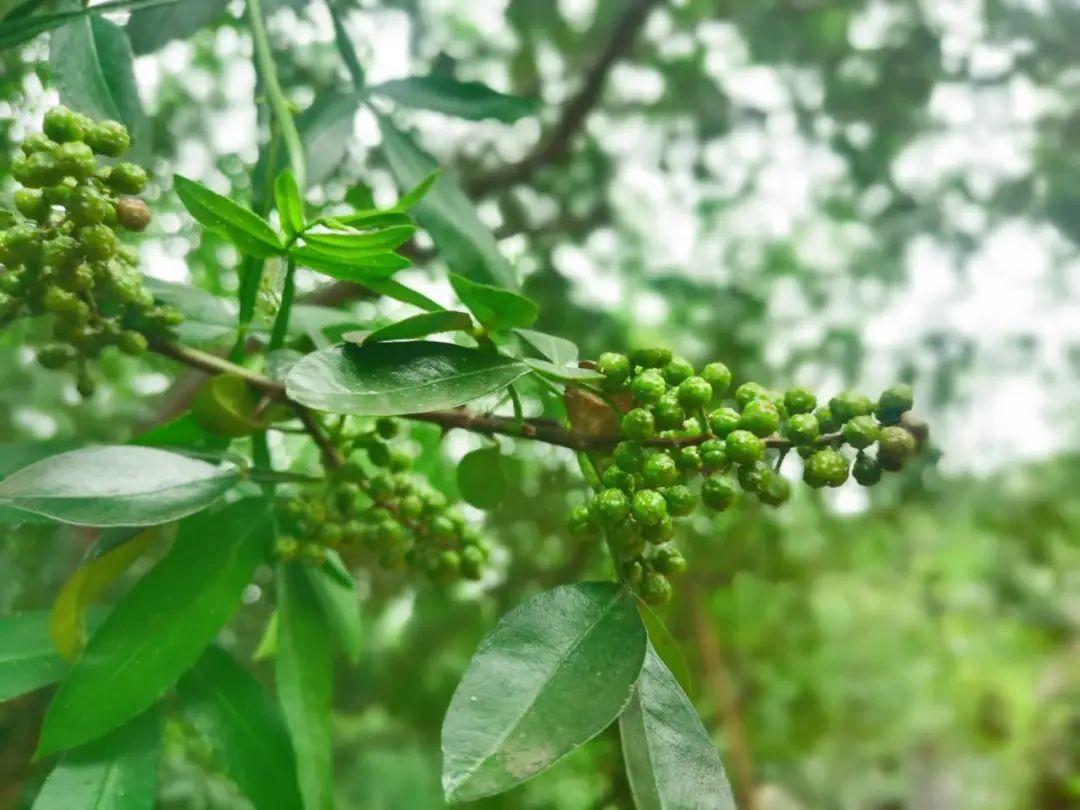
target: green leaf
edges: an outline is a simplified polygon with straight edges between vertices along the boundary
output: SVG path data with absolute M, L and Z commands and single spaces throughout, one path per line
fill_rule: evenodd
M 192 665 L 240 605 L 242 593 L 271 541 L 270 521 L 263 500 L 245 500 L 233 504 L 220 511 L 199 515 L 182 522 L 178 537 L 168 555 L 128 591 L 92 638 L 60 687 L 45 717 L 38 750 L 38 756 L 83 744 L 107 732 L 148 708 Z
M 229 438 L 213 435 L 200 425 L 190 412 L 150 429 L 132 439 L 132 443 L 145 446 L 208 449 L 222 449 L 228 445 Z
M 540 594 L 506 615 L 481 643 L 453 697 L 442 728 L 443 787 L 448 802 L 468 801 L 507 790 L 536 775 L 601 732 L 620 714 L 630 698 L 644 660 L 647 636 L 629 591 L 617 584 L 595 582 L 566 585 Z
M 289 254 L 299 265 L 337 279 L 365 285 L 372 281 L 382 281 L 388 279 L 401 269 L 411 265 L 409 260 L 393 252 L 382 252 L 364 255 L 358 258 L 346 259 L 326 252 L 310 245 L 291 247 Z
M 619 725 L 628 778 L 637 810 L 737 810 L 724 770 L 714 747 L 694 708 L 655 650 L 650 646 L 638 685 L 628 706 L 620 717 Z
M 333 777 L 331 756 L 332 750 L 330 723 L 333 685 L 333 670 L 328 625 L 311 581 L 300 565 L 278 565 L 278 605 L 279 615 L 277 639 L 276 674 L 279 697 L 296 755 L 297 773 L 305 810 L 329 810 L 332 806 Z
M 319 221 L 330 227 L 341 229 L 350 228 L 365 229 L 395 226 L 414 226 L 409 216 L 399 211 L 373 210 L 364 210 L 349 214 L 344 214 L 331 217 L 324 217 Z
M 370 333 L 364 338 L 363 343 L 374 343 L 386 341 L 405 340 L 413 339 L 435 334 L 456 331 L 468 332 L 472 327 L 472 320 L 468 314 L 462 312 L 442 310 L 435 312 L 419 314 L 385 326 Z
M 348 232 L 306 233 L 303 237 L 305 244 L 329 255 L 335 255 L 344 260 L 357 259 L 361 261 L 369 256 L 390 252 L 408 240 L 415 231 L 415 227 L 410 224 L 389 227 L 365 232 Z
M 210 344 L 232 337 L 236 328 L 236 315 L 234 310 L 222 299 L 197 286 L 169 282 L 144 275 L 144 282 L 157 302 L 174 306 L 184 314 L 184 321 L 175 329 L 179 342 L 187 344 Z
M 126 29 L 136 55 L 143 55 L 156 51 L 169 42 L 175 40 L 186 40 L 193 34 L 223 17 L 227 6 L 227 0 L 185 0 L 181 3 L 150 9 L 139 10 L 132 14 L 126 25 Z
M 325 565 L 320 568 L 307 568 L 306 572 L 339 647 L 349 662 L 355 666 L 360 660 L 362 635 L 360 604 L 354 581 L 335 552 L 331 552 Z
M 283 228 L 288 236 L 292 237 L 301 232 L 305 225 L 303 205 L 296 179 L 291 169 L 287 169 L 279 174 L 275 182 L 275 203 Z
M 557 366 L 568 366 L 577 362 L 579 358 L 579 350 L 576 344 L 566 339 L 530 329 L 514 329 L 515 333 L 546 359 Z
M 264 220 L 253 212 L 196 182 L 179 175 L 174 175 L 174 184 L 177 195 L 190 214 L 202 225 L 232 242 L 243 252 L 259 258 L 265 258 L 283 253 L 284 247 L 278 236 Z
M 443 172 L 426 195 L 415 207 L 416 218 L 435 241 L 440 256 L 453 271 L 478 281 L 495 284 L 504 288 L 516 288 L 518 284 L 512 269 L 500 252 L 491 231 L 479 219 L 475 207 L 449 172 Z M 388 118 L 379 116 L 384 151 L 392 173 L 400 188 L 414 188 L 438 168 L 435 160 L 413 142 L 409 136 L 397 129 Z
M 38 35 L 80 19 L 113 11 L 132 10 L 167 5 L 178 2 L 178 0 L 113 0 L 90 6 L 49 14 L 27 16 L 16 20 L 6 21 L 3 30 L 0 34 L 0 49 L 7 49 L 27 41 Z
M 594 369 L 588 369 L 571 366 L 559 366 L 547 361 L 533 358 L 525 358 L 524 360 L 535 372 L 544 377 L 554 379 L 561 382 L 579 382 L 600 381 L 605 377 Z
M 201 737 L 209 743 L 217 759 L 240 789 L 259 810 L 290 810 L 301 805 L 291 744 L 278 708 L 248 671 L 237 663 L 233 657 L 217 646 L 210 646 L 190 671 L 180 679 L 177 686 L 185 716 Z
M 536 113 L 539 106 L 535 101 L 498 92 L 479 82 L 463 82 L 451 78 L 433 75 L 388 81 L 372 87 L 371 93 L 382 95 L 409 107 L 431 110 L 466 119 L 477 120 L 492 118 L 508 123 Z
M 32 810 L 153 810 L 155 803 L 160 736 L 160 721 L 156 709 L 146 712 L 104 737 L 65 755 L 49 775 L 35 801 Z
M 0 703 L 54 682 L 62 676 L 67 666 L 57 653 L 49 638 L 49 612 L 22 613 L 0 617 Z
M 7 476 L 12 472 L 48 456 L 68 450 L 74 446 L 74 442 L 63 440 L 49 440 L 45 441 L 29 441 L 9 442 L 0 444 L 0 478 Z M 48 518 L 11 507 L 0 503 L 0 524 L 43 523 L 50 522 Z
M 453 407 L 500 390 L 528 372 L 528 365 L 512 358 L 449 344 L 424 341 L 337 346 L 307 355 L 293 367 L 286 380 L 288 396 L 295 401 L 320 411 L 374 415 L 400 415 Z
M 441 169 L 435 169 L 414 187 L 400 197 L 396 202 L 393 207 L 396 211 L 407 211 L 419 203 L 428 193 L 438 179 L 441 173 Z
M 65 660 L 73 661 L 84 647 L 86 639 L 85 614 L 90 605 L 147 550 L 156 537 L 156 530 L 152 528 L 136 534 L 131 529 L 113 530 L 113 535 L 104 535 L 98 540 L 114 546 L 85 561 L 63 585 L 54 602 L 50 616 L 49 635 L 54 646 Z
M 455 273 L 450 273 L 449 277 L 451 285 L 459 299 L 485 327 L 493 331 L 516 328 L 527 327 L 534 323 L 538 315 L 538 307 L 533 301 L 516 293 L 493 286 L 476 282 Z
M 67 523 L 92 526 L 148 526 L 179 519 L 207 507 L 238 482 L 240 472 L 232 465 L 219 466 L 156 448 L 133 446 L 102 446 L 79 449 L 46 458 L 16 472 L 0 482 L 0 503 Z
M 441 305 L 420 293 L 393 280 L 388 279 L 379 281 L 371 280 L 363 281 L 364 286 L 379 295 L 388 297 L 430 312 L 438 312 L 444 309 Z
M 649 605 L 639 598 L 636 598 L 639 611 L 648 632 L 650 643 L 687 694 L 693 694 L 693 687 L 691 673 L 680 644 L 660 617 Z
M 463 457 L 457 466 L 457 480 L 459 492 L 464 500 L 477 508 L 489 510 L 497 507 L 505 495 L 507 484 L 501 453 L 498 447 L 484 447 L 470 452 Z
M 149 159 L 149 125 L 142 109 L 134 76 L 132 50 L 123 28 L 98 16 L 77 18 L 51 33 L 49 62 L 53 81 L 64 104 L 97 120 L 110 119 L 122 122 L 128 129 L 140 163 Z M 67 0 L 65 10 L 78 10 L 78 0 Z

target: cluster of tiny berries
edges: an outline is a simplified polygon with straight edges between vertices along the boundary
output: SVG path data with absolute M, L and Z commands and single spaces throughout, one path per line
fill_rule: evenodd
M 275 550 L 280 559 L 299 559 L 321 565 L 329 548 L 349 552 L 363 548 L 372 553 L 382 568 L 395 571 L 407 568 L 444 584 L 463 579 L 478 580 L 489 558 L 488 544 L 449 503 L 445 495 L 409 473 L 414 457 L 399 443 L 390 443 L 398 435 L 398 424 L 391 418 L 380 418 L 369 426 L 341 438 L 341 445 L 352 459 L 336 472 L 329 486 L 321 485 L 312 498 L 295 495 L 280 502 L 280 531 Z M 366 456 L 367 465 L 361 464 L 356 456 Z M 369 467 L 379 471 L 368 475 Z
M 909 385 L 897 385 L 882 393 L 877 402 L 855 392 L 842 392 L 820 407 L 814 392 L 798 387 L 779 395 L 754 382 L 743 383 L 728 397 L 733 375 L 722 362 L 710 363 L 699 371 L 666 350 L 653 348 L 625 354 L 604 353 L 595 364 L 604 377 L 601 387 L 616 399 L 629 397 L 616 445 L 602 472 L 602 487 L 590 501 L 571 511 L 570 530 L 583 534 L 602 532 L 623 578 L 647 603 L 664 605 L 672 595 L 669 576 L 684 573 L 687 563 L 681 553 L 667 544 L 674 535 L 673 519 L 687 516 L 701 504 L 715 512 L 730 509 L 741 490 L 753 494 L 764 503 L 775 507 L 790 499 L 791 485 L 778 470 L 788 450 L 795 449 L 804 461 L 804 481 L 814 488 L 840 486 L 851 476 L 865 487 L 878 483 L 884 470 L 898 470 L 916 449 L 915 436 L 900 423 L 914 402 Z M 845 445 L 855 451 L 853 460 L 844 452 Z
M 150 221 L 149 207 L 135 196 L 147 185 L 147 172 L 133 163 L 119 162 L 98 166 L 98 157 L 119 158 L 131 143 L 125 126 L 115 121 L 96 122 L 63 107 L 54 107 L 45 114 L 43 132 L 27 137 L 11 166 L 12 177 L 23 186 L 14 192 L 15 214 L 0 211 L 0 326 L 22 316 L 53 315 L 53 342 L 39 349 L 38 362 L 49 370 L 75 366 L 79 393 L 91 397 L 95 384 L 86 367 L 86 359 L 94 357 L 111 345 L 130 355 L 141 355 L 147 348 L 146 334 L 170 329 L 183 318 L 173 307 L 156 305 L 138 270 L 139 252 L 117 240 L 117 230 L 142 231 Z

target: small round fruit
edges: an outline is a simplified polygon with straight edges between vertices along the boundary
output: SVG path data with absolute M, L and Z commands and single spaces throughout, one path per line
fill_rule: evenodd
M 713 396 L 713 390 L 710 384 L 700 376 L 690 376 L 680 383 L 677 390 L 678 401 L 688 410 L 693 410 L 701 407 L 709 403 Z
M 46 112 L 43 122 L 43 131 L 46 136 L 55 142 L 60 143 L 79 141 L 85 137 L 86 132 L 83 118 L 66 107 L 58 106 Z
M 756 399 L 769 399 L 769 392 L 764 387 L 757 383 L 753 382 L 748 382 L 739 386 L 735 392 L 735 399 L 740 409 L 745 408 L 748 403 Z
M 600 355 L 597 361 L 597 370 L 610 381 L 620 383 L 628 378 L 632 370 L 631 362 L 625 355 L 612 352 L 607 352 Z
M 621 568 L 621 572 L 624 579 L 631 587 L 637 587 L 640 583 L 644 575 L 644 569 L 640 561 L 636 560 L 631 560 L 622 564 Z
M 762 439 L 748 431 L 739 429 L 729 434 L 726 439 L 726 451 L 729 459 L 738 464 L 749 464 L 761 460 L 764 454 L 765 445 Z
M 786 391 L 784 397 L 784 405 L 789 414 L 807 414 L 812 412 L 816 406 L 817 402 L 816 394 L 804 387 L 794 387 Z
M 633 520 L 626 520 L 609 528 L 607 532 L 608 543 L 618 559 L 623 560 L 638 558 L 645 549 L 645 540 L 641 533 L 639 525 Z
M 816 441 L 820 434 L 820 428 L 816 417 L 810 413 L 796 413 L 791 416 L 787 423 L 785 433 L 792 445 L 801 446 L 808 445 Z
M 698 499 L 696 495 L 689 487 L 680 484 L 665 488 L 663 494 L 669 514 L 675 517 L 681 517 L 690 514 L 697 505 Z
M 659 606 L 667 604 L 670 600 L 672 595 L 672 587 L 666 576 L 660 573 L 650 572 L 645 574 L 640 586 L 641 597 L 647 604 Z
M 878 437 L 879 459 L 887 459 L 891 462 L 897 461 L 901 462 L 909 456 L 913 454 L 916 448 L 916 442 L 914 436 L 903 427 L 895 426 L 889 426 L 881 429 Z
M 630 500 L 626 493 L 620 489 L 608 488 L 599 493 L 594 503 L 593 510 L 600 522 L 606 526 L 613 526 L 625 520 L 630 512 Z
M 75 352 L 70 346 L 63 344 L 49 344 L 40 349 L 37 354 L 38 363 L 44 368 L 52 370 L 59 369 L 75 359 Z
M 739 428 L 750 432 L 759 437 L 764 437 L 773 434 L 779 425 L 779 414 L 776 406 L 773 402 L 763 399 L 757 399 L 749 402 L 744 408 L 739 421 Z
M 709 427 L 714 434 L 720 437 L 725 437 L 739 427 L 741 417 L 738 411 L 729 407 L 722 407 L 713 411 L 708 415 Z
M 571 510 L 568 520 L 568 526 L 571 533 L 578 535 L 585 535 L 590 534 L 595 530 L 596 526 L 591 510 L 587 504 L 579 504 Z
M 40 189 L 20 188 L 14 194 L 15 208 L 24 216 L 35 221 L 41 222 L 48 218 L 51 211 L 51 207 Z
M 654 416 L 650 411 L 644 408 L 634 408 L 627 412 L 623 417 L 620 424 L 621 434 L 627 439 L 638 441 L 644 441 L 653 437 L 656 429 Z
M 642 470 L 643 484 L 648 488 L 660 488 L 673 485 L 678 482 L 679 474 L 675 461 L 665 453 L 659 452 L 648 457 L 644 463 Z
M 644 540 L 654 545 L 659 545 L 667 542 L 674 537 L 674 524 L 672 520 L 669 516 L 665 516 L 660 522 L 652 525 L 645 525 L 641 527 L 641 533 Z
M 618 467 L 613 465 L 603 472 L 602 481 L 605 487 L 616 488 L 628 493 L 632 493 L 636 488 L 635 476 L 631 473 L 625 471 Z
M 907 384 L 898 384 L 886 390 L 880 395 L 875 412 L 882 423 L 891 425 L 897 423 L 902 415 L 914 406 L 912 387 Z
M 125 126 L 117 121 L 107 120 L 96 123 L 87 130 L 85 140 L 95 153 L 110 157 L 119 157 L 130 147 L 130 136 Z
M 839 487 L 848 479 L 849 467 L 847 459 L 837 451 L 832 449 L 824 449 L 817 452 L 808 459 L 804 475 L 808 484 L 815 487 L 826 485 L 832 487 Z
M 852 467 L 852 476 L 859 485 L 866 486 L 872 486 L 878 483 L 881 479 L 882 475 L 882 471 L 881 467 L 876 460 L 863 453 L 859 453 Z
M 657 403 L 667 390 L 667 385 L 661 373 L 655 369 L 648 369 L 635 376 L 631 384 L 631 391 L 635 401 L 647 405 Z
M 57 168 L 62 175 L 75 178 L 79 180 L 84 180 L 92 174 L 96 167 L 96 160 L 90 147 L 80 141 L 61 144 L 53 153 Z
M 140 356 L 146 352 L 148 348 L 148 342 L 144 335 L 137 331 L 133 330 L 125 330 L 117 337 L 116 346 L 125 354 L 135 357 Z
M 148 205 L 143 200 L 133 197 L 125 196 L 118 199 L 115 209 L 117 223 L 126 230 L 134 232 L 141 232 L 148 226 L 152 218 L 152 214 Z
M 706 365 L 702 370 L 700 376 L 709 383 L 716 397 L 721 397 L 726 393 L 730 386 L 732 379 L 732 374 L 726 365 L 720 362 L 713 362 Z
M 109 227 L 100 224 L 81 228 L 78 232 L 78 240 L 87 259 L 91 261 L 104 261 L 113 256 L 117 248 L 117 242 L 115 234 Z
M 876 419 L 869 415 L 856 416 L 847 422 L 842 429 L 843 440 L 850 445 L 860 450 L 870 446 L 877 440 L 880 429 Z
M 857 416 L 868 414 L 873 410 L 873 403 L 865 395 L 851 391 L 843 391 L 829 400 L 829 408 L 833 417 L 838 423 L 842 424 Z
M 641 489 L 634 494 L 632 504 L 632 511 L 635 518 L 641 525 L 650 526 L 660 523 L 667 515 L 667 505 L 664 497 L 660 492 L 650 489 Z
M 617 444 L 613 452 L 613 459 L 618 468 L 629 473 L 635 473 L 640 471 L 645 459 L 645 451 L 639 443 L 630 441 L 622 441 Z
M 791 493 L 791 483 L 777 472 L 769 469 L 762 486 L 757 493 L 759 500 L 768 505 L 778 506 L 789 500 Z
M 697 446 L 688 446 L 680 448 L 677 452 L 675 459 L 677 468 L 683 471 L 696 471 L 701 469 L 703 465 L 699 447 Z
M 829 433 L 835 431 L 840 427 L 841 423 L 834 415 L 829 406 L 821 406 L 812 413 L 818 421 L 819 427 L 821 433 Z
M 375 425 L 376 431 L 381 438 L 389 440 L 398 436 L 399 428 L 397 421 L 388 417 L 381 417 L 376 420 Z
M 740 465 L 738 469 L 737 476 L 740 487 L 745 491 L 753 493 L 759 493 L 765 485 L 770 471 L 769 467 L 765 464 L 761 462 L 753 462 L 755 463 Z
M 672 360 L 672 354 L 669 350 L 662 348 L 645 348 L 632 351 L 629 359 L 632 365 L 647 368 L 660 368 Z
M 694 374 L 694 368 L 689 362 L 681 358 L 673 358 L 670 362 L 665 365 L 662 370 L 662 374 L 664 379 L 669 385 L 676 386 Z
M 654 569 L 659 572 L 666 575 L 680 575 L 686 572 L 687 568 L 687 562 L 681 552 L 675 548 L 658 548 L 651 556 L 650 561 Z
M 114 190 L 122 194 L 132 195 L 141 193 L 145 188 L 148 182 L 147 172 L 141 167 L 135 164 L 125 162 L 113 166 L 109 172 L 108 185 Z
M 677 430 L 682 428 L 686 420 L 686 412 L 675 395 L 669 394 L 662 397 L 653 408 L 656 428 L 660 430 Z
M 705 506 L 717 511 L 723 511 L 729 508 L 735 501 L 737 494 L 737 489 L 735 484 L 729 476 L 723 475 L 711 475 L 703 480 L 701 490 L 701 499 Z
M 483 572 L 484 564 L 486 563 L 485 556 L 482 550 L 475 546 L 467 546 L 460 551 L 461 567 L 461 573 L 464 578 L 474 581 L 481 579 Z
M 704 469 L 710 471 L 722 470 L 727 468 L 730 463 L 727 453 L 726 444 L 723 439 L 715 438 L 704 441 L 700 446 L 700 453 Z

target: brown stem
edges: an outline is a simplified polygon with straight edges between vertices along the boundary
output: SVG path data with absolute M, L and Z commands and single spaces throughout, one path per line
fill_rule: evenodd
M 691 586 L 687 595 L 691 606 L 691 620 L 697 648 L 700 656 L 705 684 L 711 691 L 716 707 L 716 722 L 722 731 L 728 750 L 727 763 L 731 771 L 736 804 L 742 810 L 757 810 L 756 790 L 753 758 L 731 673 L 724 659 L 719 640 L 705 611 L 703 595 L 697 586 Z

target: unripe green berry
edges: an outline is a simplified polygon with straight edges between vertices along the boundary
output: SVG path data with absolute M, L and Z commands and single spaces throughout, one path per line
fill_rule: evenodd
M 50 153 L 56 148 L 57 143 L 42 132 L 32 134 L 25 138 L 21 144 L 21 148 L 27 155 L 36 152 L 46 152 Z
M 115 233 L 108 226 L 102 224 L 80 228 L 78 232 L 78 239 L 83 249 L 84 254 L 89 261 L 103 261 L 109 259 L 116 252 L 117 244 Z
M 672 595 L 672 588 L 667 578 L 661 573 L 651 572 L 645 574 L 640 585 L 641 598 L 648 604 L 658 606 L 667 604 L 670 600 Z
M 286 561 L 295 559 L 299 552 L 300 545 L 296 538 L 291 536 L 281 536 L 275 539 L 274 548 L 274 553 L 277 558 Z
M 653 415 L 650 411 L 644 408 L 634 408 L 627 412 L 623 417 L 620 424 L 621 434 L 625 439 L 640 441 L 648 440 L 654 436 L 656 427 Z
M 677 468 L 682 471 L 696 471 L 701 469 L 703 465 L 700 450 L 698 446 L 687 446 L 679 449 L 676 454 L 675 459 Z
M 630 473 L 640 472 L 645 459 L 645 451 L 639 443 L 630 441 L 622 441 L 617 444 L 613 452 L 613 460 L 620 469 Z
M 740 487 L 745 491 L 753 493 L 757 493 L 761 491 L 765 484 L 770 470 L 768 466 L 762 462 L 753 462 L 755 463 L 739 465 L 737 473 L 737 477 Z
M 790 482 L 778 473 L 772 470 L 768 470 L 762 486 L 758 491 L 758 497 L 762 502 L 772 506 L 778 506 L 789 500 L 791 493 L 791 487 Z
M 381 417 L 376 420 L 375 427 L 377 433 L 384 439 L 392 439 L 399 433 L 399 427 L 397 421 L 389 417 Z
M 701 407 L 709 403 L 713 396 L 713 390 L 709 383 L 699 376 L 691 376 L 682 381 L 679 385 L 677 391 L 678 400 L 687 410 L 693 410 Z
M 763 440 L 752 433 L 742 429 L 734 431 L 727 436 L 725 445 L 728 458 L 738 464 L 748 464 L 761 460 L 764 454 L 765 446 Z
M 873 410 L 873 404 L 865 395 L 851 391 L 843 391 L 829 400 L 829 408 L 833 417 L 838 423 L 842 424 L 857 416 L 868 414 Z
M 49 153 L 38 152 L 28 155 L 19 155 L 12 162 L 11 167 L 12 175 L 17 181 L 30 188 L 40 188 L 58 183 L 64 176 L 55 158 Z
M 818 421 L 819 427 L 821 433 L 829 433 L 837 430 L 841 426 L 841 421 L 837 420 L 829 406 L 821 406 L 815 410 L 813 414 Z
M 654 369 L 647 369 L 634 377 L 630 387 L 635 402 L 648 405 L 658 402 L 667 390 L 667 384 L 659 371 Z
M 677 430 L 682 428 L 686 419 L 686 412 L 674 394 L 667 394 L 660 399 L 653 408 L 656 428 L 660 430 Z
M 446 584 L 456 581 L 459 577 L 461 573 L 461 558 L 459 552 L 449 549 L 439 552 L 436 565 L 432 575 L 437 581 Z
M 849 472 L 848 462 L 838 451 L 831 449 L 824 449 L 816 452 L 807 461 L 804 470 L 804 480 L 813 487 L 829 486 L 834 487 L 840 486 L 847 480 Z
M 96 388 L 96 384 L 93 379 L 85 369 L 80 369 L 76 379 L 76 390 L 83 399 L 89 399 L 94 395 Z
M 15 191 L 14 196 L 15 207 L 24 216 L 35 221 L 42 222 L 47 219 L 51 211 L 51 207 L 45 198 L 44 193 L 39 189 L 22 188 Z
M 739 421 L 739 428 L 750 432 L 759 437 L 764 437 L 773 434 L 779 425 L 779 414 L 774 403 L 764 399 L 757 399 L 749 402 L 744 408 Z
M 629 358 L 631 365 L 647 368 L 658 368 L 663 366 L 670 362 L 672 358 L 672 354 L 668 349 L 660 348 L 646 348 L 632 351 Z
M 748 382 L 739 386 L 735 392 L 735 399 L 740 409 L 744 409 L 749 402 L 758 399 L 769 399 L 769 391 L 759 384 L 754 382 Z
M 669 548 L 658 548 L 650 557 L 650 561 L 653 568 L 660 573 L 667 575 L 682 575 L 687 569 L 687 562 L 681 553 L 677 549 Z
M 46 112 L 43 122 L 43 131 L 46 136 L 57 143 L 63 143 L 82 140 L 86 135 L 85 118 L 62 106 L 57 106 Z
M 727 454 L 726 443 L 723 439 L 715 438 L 704 441 L 700 446 L 700 453 L 704 469 L 710 471 L 714 471 L 726 469 L 730 465 L 730 460 Z
M 63 143 L 55 149 L 53 153 L 57 169 L 62 175 L 74 178 L 78 180 L 84 180 L 92 174 L 96 167 L 96 160 L 90 147 L 80 142 Z
M 631 362 L 625 355 L 612 352 L 607 352 L 600 355 L 597 361 L 597 370 L 606 377 L 610 383 L 621 383 L 630 377 L 632 370 Z
M 880 396 L 875 411 L 880 421 L 884 424 L 892 425 L 897 423 L 903 413 L 910 410 L 914 405 L 912 387 L 907 384 L 898 384 L 884 391 Z
M 816 417 L 810 413 L 795 413 L 788 420 L 785 431 L 786 436 L 794 445 L 799 446 L 809 445 L 817 440 L 820 434 L 820 428 Z
M 878 438 L 878 452 L 879 460 L 887 460 L 891 463 L 903 460 L 914 453 L 916 446 L 915 438 L 909 431 L 899 426 L 889 426 L 881 429 Z
M 674 524 L 669 516 L 665 516 L 662 520 L 657 523 L 650 525 L 644 525 L 640 528 L 643 539 L 649 543 L 659 545 L 667 542 L 673 538 L 675 533 L 674 528 Z
M 727 436 L 731 432 L 739 427 L 741 416 L 735 409 L 725 406 L 712 411 L 708 416 L 709 426 L 712 432 L 716 435 L 722 438 Z
M 842 437 L 845 442 L 858 449 L 863 449 L 871 445 L 877 440 L 880 428 L 875 418 L 869 415 L 856 416 L 847 422 L 842 429 Z
M 61 368 L 75 359 L 75 353 L 68 345 L 60 344 L 49 344 L 38 351 L 37 358 L 39 364 L 44 368 L 53 370 Z
M 679 481 L 679 472 L 673 459 L 665 453 L 659 452 L 648 457 L 644 463 L 642 470 L 642 476 L 644 484 L 647 488 L 660 488 L 672 485 Z
M 816 394 L 804 387 L 794 387 L 786 391 L 784 397 L 784 404 L 789 414 L 793 415 L 798 414 L 808 414 L 812 412 L 817 404 Z
M 735 501 L 737 494 L 737 488 L 731 478 L 725 475 L 710 475 L 703 480 L 701 488 L 701 499 L 705 506 L 717 511 L 723 511 L 729 508 Z
M 882 470 L 877 461 L 863 453 L 859 453 L 852 467 L 852 476 L 861 486 L 872 486 L 878 483 L 882 476 Z
M 662 374 L 664 379 L 669 385 L 676 386 L 694 374 L 694 368 L 689 362 L 681 358 L 674 358 L 664 366 L 662 370 Z
M 97 153 L 109 157 L 119 157 L 130 147 L 130 137 L 125 125 L 115 121 L 107 120 L 96 123 L 88 129 L 85 136 L 86 143 Z
M 732 374 L 726 365 L 720 362 L 713 362 L 706 365 L 702 370 L 700 376 L 709 383 L 714 393 L 714 397 L 722 397 L 726 393 L 730 386 L 732 379 Z
M 483 568 L 486 561 L 485 557 L 481 549 L 475 546 L 467 546 L 460 551 L 461 567 L 461 573 L 464 578 L 475 581 L 481 579 L 483 572 Z
M 688 486 L 677 484 L 664 489 L 663 494 L 669 514 L 675 517 L 681 517 L 690 514 L 696 506 L 698 499 L 695 493 Z
M 579 504 L 571 510 L 568 520 L 568 526 L 571 533 L 579 535 L 590 534 L 594 532 L 596 528 L 596 524 L 593 518 L 592 511 L 587 504 Z
M 133 195 L 141 193 L 146 187 L 148 180 L 148 175 L 142 167 L 132 163 L 120 163 L 111 168 L 108 178 L 108 185 L 114 190 L 121 194 Z
M 663 495 L 658 491 L 650 489 L 641 489 L 634 494 L 632 502 L 632 511 L 635 518 L 640 524 L 647 526 L 655 525 L 661 522 L 667 514 L 667 506 Z
M 323 525 L 320 529 L 318 537 L 318 541 L 325 546 L 335 548 L 341 545 L 344 534 L 341 524 L 329 522 Z
M 424 510 L 424 501 L 418 494 L 413 493 L 403 496 L 399 503 L 399 511 L 403 518 L 414 519 L 420 516 Z
M 626 493 L 620 489 L 608 488 L 598 494 L 593 507 L 593 512 L 601 523 L 606 526 L 613 526 L 625 520 L 630 512 L 630 500 Z
M 106 221 L 113 209 L 112 205 L 106 197 L 90 186 L 84 186 L 75 190 L 71 195 L 66 207 L 71 220 L 78 225 L 84 226 L 95 225 Z
M 640 556 L 645 548 L 645 540 L 637 523 L 632 520 L 626 520 L 609 528 L 607 532 L 608 542 L 617 559 L 622 560 L 634 559 Z
M 628 493 L 632 493 L 636 488 L 636 482 L 633 474 L 625 471 L 618 467 L 613 465 L 608 468 L 604 473 L 602 477 L 602 482 L 605 487 L 616 488 Z
M 430 515 L 437 514 L 445 510 L 448 506 L 448 499 L 446 495 L 438 490 L 432 489 L 422 493 L 422 498 L 424 502 L 424 513 Z
M 388 445 L 382 441 L 374 440 L 365 445 L 365 450 L 371 463 L 378 467 L 388 467 L 390 460 L 390 450 Z
M 148 348 L 148 343 L 146 339 L 140 332 L 132 330 L 124 330 L 119 336 L 117 342 L 118 348 L 124 353 L 131 356 L 139 356 L 145 353 Z
M 640 584 L 644 574 L 644 569 L 641 563 L 637 560 L 631 560 L 621 564 L 621 570 L 624 580 L 632 587 L 636 587 Z

